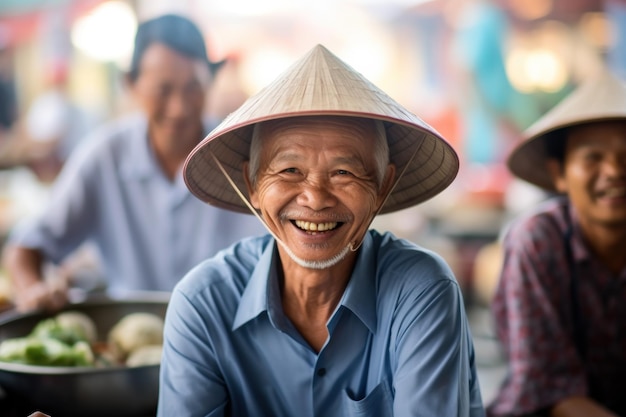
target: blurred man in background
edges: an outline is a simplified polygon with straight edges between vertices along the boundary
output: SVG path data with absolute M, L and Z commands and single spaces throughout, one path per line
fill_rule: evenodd
M 549 200 L 510 225 L 503 242 L 504 262 L 493 303 L 496 330 L 508 360 L 508 375 L 488 411 L 490 416 L 516 416 L 595 417 L 626 416 L 626 173 L 626 86 L 611 74 L 603 73 L 600 77 L 589 80 L 527 130 L 526 139 L 513 151 L 508 162 L 513 174 L 550 192 L 562 194 Z
M 54 185 L 49 204 L 38 217 L 14 229 L 4 250 L 4 265 L 14 284 L 16 306 L 21 310 L 40 308 L 57 309 L 67 302 L 69 282 L 63 272 L 54 279 L 46 279 L 45 272 L 47 265 L 59 265 L 86 241 L 96 247 L 103 269 L 102 273 L 109 291 L 148 290 L 170 291 L 188 269 L 229 244 L 245 236 L 263 233 L 263 229 L 253 217 L 207 207 L 188 192 L 182 176 L 182 166 L 187 155 L 212 128 L 203 118 L 207 93 L 220 64 L 209 61 L 202 33 L 189 19 L 175 15 L 164 15 L 142 23 L 137 31 L 131 65 L 127 78 L 129 89 L 142 112 L 112 122 L 99 129 L 72 154 Z

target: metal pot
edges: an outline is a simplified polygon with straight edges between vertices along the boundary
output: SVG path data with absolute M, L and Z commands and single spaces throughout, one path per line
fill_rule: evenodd
M 65 367 L 44 367 L 0 362 L 0 386 L 9 398 L 26 403 L 32 409 L 37 409 L 55 417 L 90 416 L 154 416 L 156 412 L 158 393 L 159 365 L 152 365 L 129 368 L 122 366 L 107 368 Z M 82 302 L 66 306 L 62 311 L 73 310 L 83 312 L 93 319 L 99 332 L 98 340 L 106 340 L 109 330 L 125 315 L 136 312 L 148 312 L 164 317 L 169 297 L 167 293 L 141 293 L 141 295 L 121 298 L 99 297 L 89 298 Z M 0 341 L 10 338 L 26 336 L 37 323 L 53 314 L 41 312 L 22 314 L 11 312 L 0 314 Z

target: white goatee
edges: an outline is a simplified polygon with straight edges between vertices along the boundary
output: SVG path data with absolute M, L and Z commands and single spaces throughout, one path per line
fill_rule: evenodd
M 281 240 L 277 240 L 292 260 L 302 267 L 310 269 L 321 270 L 329 268 L 337 264 L 346 257 L 350 250 L 350 245 L 346 246 L 341 252 L 329 259 L 321 261 L 310 261 L 302 259 L 296 256 Z

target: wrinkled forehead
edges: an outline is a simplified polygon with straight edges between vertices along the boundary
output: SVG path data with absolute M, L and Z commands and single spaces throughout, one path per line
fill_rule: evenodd
M 329 134 L 344 138 L 352 138 L 357 141 L 361 141 L 366 144 L 375 137 L 376 129 L 374 121 L 370 119 L 365 118 L 342 116 L 298 116 L 267 121 L 260 124 L 260 137 L 265 140 L 279 137 L 290 136 L 313 136 L 321 134 Z

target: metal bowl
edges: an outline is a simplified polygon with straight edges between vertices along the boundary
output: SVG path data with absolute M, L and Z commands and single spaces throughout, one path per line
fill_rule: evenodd
M 68 367 L 46 367 L 0 362 L 0 387 L 8 397 L 53 416 L 155 416 L 158 397 L 159 365 L 132 367 L 117 366 L 108 368 Z M 72 310 L 83 312 L 93 319 L 99 332 L 98 340 L 106 340 L 109 330 L 123 317 L 130 313 L 141 312 L 154 313 L 164 318 L 169 296 L 165 293 L 141 293 L 141 295 L 120 298 L 100 297 L 89 298 L 82 302 L 68 305 L 62 311 Z M 24 314 L 5 312 L 0 315 L 0 342 L 9 338 L 26 336 L 39 321 L 55 314 L 40 312 Z

